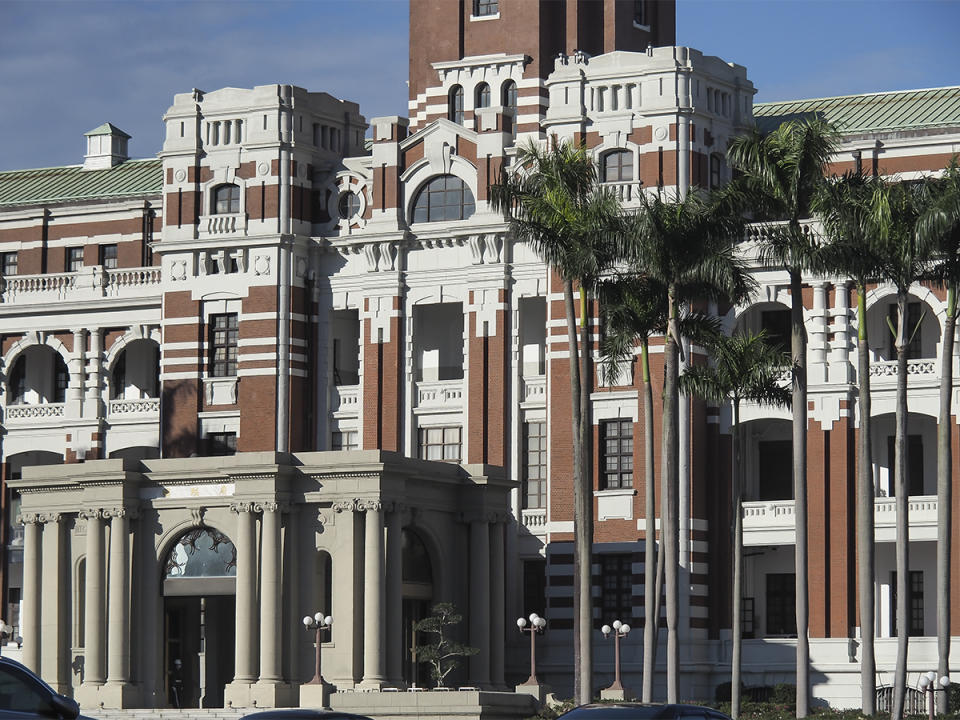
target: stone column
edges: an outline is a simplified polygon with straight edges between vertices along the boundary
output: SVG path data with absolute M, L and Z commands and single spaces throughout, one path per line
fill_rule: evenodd
M 73 330 L 74 344 L 73 358 L 68 362 L 69 380 L 66 397 L 68 403 L 76 403 L 82 400 L 84 391 L 86 331 L 81 329 Z
M 40 618 L 41 596 L 40 592 L 42 572 L 41 553 L 41 521 L 36 513 L 22 513 L 18 519 L 24 526 L 23 575 L 23 616 L 21 622 L 21 635 L 23 639 L 22 662 L 34 673 L 40 673 Z
M 47 513 L 42 517 L 45 523 L 42 534 L 42 575 L 40 585 L 40 675 L 59 693 L 67 692 L 67 658 L 66 654 L 68 626 L 64 604 L 65 594 L 64 563 L 68 560 L 64 557 L 60 513 Z
M 130 613 L 129 540 L 129 511 L 122 507 L 111 510 L 109 581 L 108 673 L 107 686 L 128 686 L 130 679 Z
M 261 577 L 260 650 L 260 683 L 280 683 L 281 677 L 282 617 L 281 604 L 280 561 L 281 551 L 280 524 L 281 510 L 276 502 L 263 503 Z
M 386 644 L 387 664 L 387 679 L 390 684 L 397 685 L 402 683 L 403 642 L 402 609 L 402 505 L 395 503 L 387 518 L 386 557 L 386 623 L 387 640 Z
M 385 587 L 384 578 L 383 515 L 382 506 L 379 500 L 371 500 L 360 503 L 360 509 L 365 512 L 364 559 L 364 581 L 363 676 L 361 686 L 367 688 L 380 688 L 385 682 L 384 662 L 385 634 L 384 599 Z
M 104 611 L 105 585 L 104 567 L 105 555 L 103 509 L 92 509 L 81 514 L 87 519 L 85 596 L 84 637 L 84 671 L 83 684 L 102 685 L 106 679 L 104 663 L 105 635 L 104 630 L 105 615 Z
M 102 385 L 102 330 L 98 328 L 89 331 L 89 351 L 87 355 L 87 367 L 88 381 L 86 385 L 85 417 L 95 418 L 100 417 L 99 407 L 101 398 L 100 393 Z
M 480 651 L 475 655 L 471 656 L 469 666 L 469 684 L 486 689 L 490 684 L 490 544 L 489 524 L 486 519 L 473 519 L 470 524 L 469 635 L 469 644 Z
M 256 680 L 256 670 L 254 665 L 256 636 L 254 630 L 256 622 L 254 611 L 256 596 L 255 520 L 252 503 L 236 503 L 231 508 L 238 516 L 235 544 L 237 552 L 235 668 L 234 683 L 249 684 Z
M 490 679 L 494 689 L 504 688 L 505 619 L 505 598 L 504 585 L 505 581 L 504 542 L 504 523 L 500 518 L 490 526 L 490 674 Z

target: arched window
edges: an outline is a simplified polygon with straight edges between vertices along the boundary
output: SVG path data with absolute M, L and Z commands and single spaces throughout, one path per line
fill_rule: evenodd
M 181 536 L 168 555 L 165 570 L 165 578 L 232 577 L 236 577 L 237 550 L 229 538 L 213 528 L 205 527 L 191 530 Z
M 452 122 L 462 125 L 464 120 L 463 105 L 463 87 L 456 85 L 451 88 L 448 97 L 448 119 Z
M 517 87 L 515 81 L 509 80 L 503 84 L 501 94 L 501 102 L 504 107 L 516 110 L 518 98 Z
M 418 192 L 414 204 L 413 222 L 432 222 L 468 219 L 475 210 L 474 199 L 470 190 L 462 180 L 452 175 L 442 175 L 434 178 L 425 183 Z
M 213 192 L 213 201 L 211 211 L 214 214 L 231 214 L 240 212 L 240 190 L 239 186 L 232 184 L 224 184 L 215 188 Z
M 475 96 L 475 108 L 485 108 L 490 106 L 491 99 L 490 94 L 490 86 L 486 83 L 481 83 L 476 87 Z
M 633 159 L 633 153 L 628 150 L 615 150 L 604 155 L 603 160 L 603 182 L 615 182 L 632 181 L 634 178 Z

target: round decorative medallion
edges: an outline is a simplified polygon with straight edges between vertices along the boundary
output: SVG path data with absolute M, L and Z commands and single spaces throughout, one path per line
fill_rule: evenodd
M 666 139 L 667 135 L 667 128 L 663 127 L 658 127 L 655 132 L 656 139 L 661 141 Z
M 187 176 L 186 171 L 182 169 L 179 169 L 175 171 L 174 177 L 177 182 L 183 182 Z
M 257 167 L 257 171 L 260 176 L 266 176 L 269 172 L 269 165 L 265 162 L 260 162 Z

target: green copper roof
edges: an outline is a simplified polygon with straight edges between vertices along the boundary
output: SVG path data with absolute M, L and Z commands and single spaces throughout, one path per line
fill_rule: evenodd
M 86 136 L 111 135 L 119 135 L 129 139 L 131 136 L 110 123 L 105 123 L 83 134 Z
M 158 159 L 129 160 L 109 169 L 95 170 L 83 170 L 81 166 L 72 166 L 0 172 L 0 207 L 95 199 L 121 198 L 160 194 L 162 190 L 162 161 Z
M 847 134 L 866 132 L 923 129 L 960 126 L 960 87 L 939 88 L 890 92 L 779 102 L 759 103 L 754 105 L 754 116 L 762 131 L 772 130 L 783 121 L 816 113 L 836 125 L 841 132 Z

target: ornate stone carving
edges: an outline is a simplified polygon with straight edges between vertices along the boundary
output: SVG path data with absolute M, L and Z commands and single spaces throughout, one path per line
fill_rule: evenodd
M 374 512 L 380 512 L 384 509 L 381 500 L 377 499 L 361 499 L 357 501 L 357 510 L 361 512 L 373 511 Z
M 50 512 L 46 513 L 37 513 L 38 522 L 43 523 L 59 523 L 61 519 L 61 513 L 57 512 Z
M 17 515 L 17 523 L 26 525 L 27 524 L 35 524 L 43 522 L 38 513 L 26 512 L 22 512 Z
M 204 517 L 207 511 L 207 507 L 198 507 L 190 510 L 192 521 L 198 526 L 203 527 L 205 524 Z
M 255 508 L 253 503 L 249 502 L 238 502 L 230 504 L 230 511 L 237 513 L 248 513 L 257 511 Z
M 78 513 L 79 517 L 86 520 L 97 519 L 102 519 L 106 517 L 106 511 L 102 508 L 88 508 L 82 510 Z
M 257 503 L 254 507 L 255 511 L 260 512 L 275 512 L 282 511 L 281 505 L 274 501 L 266 501 Z
M 338 513 L 347 511 L 352 512 L 358 510 L 358 501 L 354 499 L 335 501 L 332 505 L 333 510 Z

